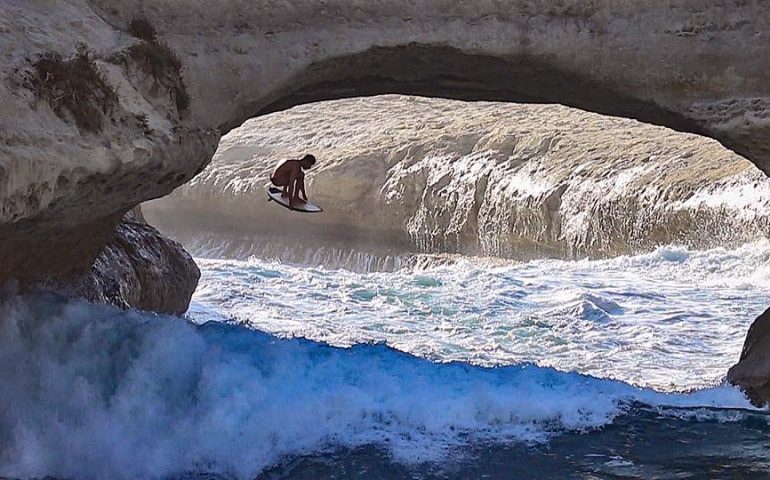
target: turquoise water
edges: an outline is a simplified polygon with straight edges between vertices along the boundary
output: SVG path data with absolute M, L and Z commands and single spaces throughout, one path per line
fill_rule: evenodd
M 596 261 L 541 260 L 518 262 L 461 257 L 388 272 L 355 273 L 348 270 L 295 266 L 253 258 L 246 261 L 198 258 L 203 274 L 190 317 L 206 321 L 210 315 L 285 337 L 299 336 L 340 346 L 377 341 L 436 362 L 458 361 L 487 366 L 529 363 L 624 381 L 665 391 L 701 388 L 718 384 L 729 367 L 737 361 L 749 323 L 766 308 L 770 287 L 765 280 L 770 272 L 770 244 L 765 240 L 737 248 L 694 251 L 667 246 L 649 254 Z

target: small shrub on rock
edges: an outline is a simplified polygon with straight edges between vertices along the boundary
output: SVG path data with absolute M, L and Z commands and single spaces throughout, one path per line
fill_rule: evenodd
M 99 71 L 88 51 L 82 50 L 73 58 L 65 60 L 59 54 L 49 53 L 39 58 L 33 65 L 32 83 L 37 97 L 46 101 L 60 118 L 66 118 L 69 114 L 81 131 L 100 132 L 103 128 L 103 118 L 118 105 L 118 96 Z
M 156 40 L 156 32 L 154 28 L 146 19 L 140 18 L 135 18 L 129 23 L 128 32 L 135 37 L 146 41 L 151 42 Z
M 129 26 L 129 32 L 134 36 L 141 39 L 142 41 L 129 47 L 121 59 L 126 61 L 126 57 L 140 67 L 145 74 L 149 75 L 172 95 L 177 111 L 181 113 L 189 108 L 190 99 L 182 79 L 182 64 L 174 51 L 164 42 L 158 39 L 154 28 L 145 19 L 133 19 Z
M 160 80 L 166 77 L 177 77 L 181 75 L 182 65 L 175 53 L 163 42 L 145 42 L 135 44 L 128 48 L 128 56 L 144 69 L 143 70 L 157 80 Z

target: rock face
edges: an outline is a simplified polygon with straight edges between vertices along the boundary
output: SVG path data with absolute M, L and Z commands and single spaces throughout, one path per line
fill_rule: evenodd
M 754 404 L 760 406 L 770 404 L 770 309 L 768 309 L 754 321 L 749 330 L 742 351 L 739 362 L 729 370 L 727 377 L 730 382 L 741 387 Z
M 770 235 L 770 180 L 749 162 L 714 141 L 626 119 L 599 115 L 562 106 L 458 101 L 389 95 L 316 103 L 253 119 L 223 138 L 211 164 L 193 180 L 166 197 L 148 204 L 146 210 L 155 224 L 184 238 L 202 232 L 248 231 L 248 242 L 261 251 L 249 251 L 232 245 L 241 255 L 264 254 L 264 245 L 254 243 L 254 235 L 287 237 L 298 224 L 303 232 L 313 231 L 312 246 L 371 243 L 429 253 L 458 253 L 518 258 L 533 256 L 595 257 L 635 253 L 674 243 L 700 249 L 747 242 Z M 313 199 L 325 207 L 324 215 L 293 217 L 265 201 L 265 186 L 277 161 L 301 156 L 309 151 L 321 160 L 308 174 L 308 189 Z M 196 250 L 197 241 L 183 243 Z
M 218 133 L 184 123 L 190 105 L 177 101 L 181 67 L 174 53 L 153 36 L 142 39 L 118 32 L 93 13 L 85 2 L 64 2 L 48 5 L 10 0 L 0 11 L 0 128 L 0 283 L 10 278 L 18 279 L 24 288 L 45 282 L 64 284 L 66 279 L 80 279 L 65 289 L 76 290 L 96 301 L 104 296 L 102 281 L 111 275 L 124 280 L 119 293 L 108 294 L 124 299 L 126 305 L 163 311 L 182 311 L 183 293 L 175 301 L 169 292 L 150 293 L 148 281 L 152 277 L 146 264 L 127 265 L 127 261 L 140 258 L 128 249 L 128 241 L 137 240 L 136 252 L 168 253 L 165 264 L 190 260 L 179 256 L 178 247 L 167 242 L 148 226 L 119 225 L 124 213 L 146 198 L 161 197 L 202 169 L 214 152 Z M 181 293 L 189 289 L 198 276 L 175 280 Z M 156 271 L 191 271 L 190 266 L 167 268 L 161 265 Z M 129 294 L 128 287 L 140 289 Z
M 113 237 L 86 271 L 40 283 L 36 286 L 55 290 L 67 295 L 87 298 L 91 302 L 112 304 L 121 308 L 131 308 L 177 314 L 185 313 L 201 273 L 192 258 L 178 243 L 164 237 L 154 228 L 144 223 L 141 210 L 136 209 L 127 215 L 115 230 Z
M 770 58 L 770 12 L 757 2 L 693 0 L 667 2 L 627 0 L 612 2 L 577 0 L 499 2 L 488 0 L 460 3 L 449 0 L 351 2 L 347 0 L 283 2 L 222 2 L 214 12 L 206 2 L 163 2 L 92 0 L 93 11 L 114 25 L 126 25 L 135 15 L 151 18 L 168 42 L 179 53 L 187 69 L 185 79 L 193 101 L 192 116 L 196 122 L 226 130 L 257 114 L 309 101 L 389 92 L 414 93 L 453 98 L 560 103 L 596 112 L 627 117 L 714 137 L 770 171 L 770 151 L 767 144 L 768 71 L 761 66 Z
M 671 2 L 629 1 L 601 3 L 574 0 L 459 3 L 450 0 L 346 2 L 223 2 L 213 10 L 208 2 L 145 2 L 141 0 L 73 0 L 43 4 L 18 0 L 8 0 L 0 14 L 0 150 L 0 278 L 33 278 L 42 274 L 63 274 L 89 265 L 126 210 L 144 200 L 163 196 L 201 170 L 213 155 L 219 136 L 252 116 L 314 100 L 394 92 L 457 98 L 559 103 L 711 136 L 770 172 L 769 122 L 770 72 L 764 67 L 770 58 L 770 12 L 757 2 L 694 0 Z M 149 18 L 158 35 L 136 21 Z

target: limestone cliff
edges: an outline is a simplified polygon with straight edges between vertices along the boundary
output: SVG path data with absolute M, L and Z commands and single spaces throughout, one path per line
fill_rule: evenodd
M 391 95 L 311 104 L 250 120 L 223 138 L 211 164 L 193 180 L 170 195 L 149 204 L 147 210 L 156 224 L 190 236 L 206 230 L 220 232 L 220 244 L 228 241 L 223 227 L 259 235 L 292 236 L 292 232 L 312 233 L 311 250 L 323 245 L 358 247 L 364 242 L 428 253 L 458 253 L 519 258 L 532 256 L 595 257 L 635 253 L 674 243 L 699 249 L 741 243 L 770 235 L 770 180 L 750 163 L 714 141 L 626 119 L 603 116 L 561 106 L 457 101 Z M 323 215 L 293 216 L 265 201 L 265 186 L 276 163 L 308 152 L 315 154 L 320 163 L 308 172 L 308 192 L 326 209 Z M 245 255 L 265 253 L 233 245 L 229 249 Z M 248 244 L 264 249 L 250 237 Z
M 162 311 L 184 311 L 198 276 L 189 276 L 195 265 L 168 269 L 169 264 L 191 262 L 188 255 L 147 227 L 119 224 L 124 213 L 145 199 L 162 196 L 197 173 L 213 154 L 218 135 L 206 129 L 184 124 L 190 106 L 176 98 L 184 94 L 180 63 L 175 54 L 157 36 L 142 36 L 139 28 L 123 34 L 97 16 L 84 2 L 33 3 L 9 1 L 0 12 L 0 78 L 0 269 L 0 283 L 12 277 L 21 281 L 22 285 L 61 284 L 67 279 L 79 279 L 63 290 L 77 290 L 93 300 L 104 300 L 101 282 L 110 276 L 128 281 L 126 269 L 147 270 L 147 265 L 130 264 L 129 244 L 136 241 L 135 250 L 165 255 L 156 271 L 189 275 L 172 279 L 185 294 L 169 303 L 160 291 L 154 300 L 148 295 L 150 275 L 123 285 L 118 296 L 131 306 Z M 101 284 L 84 287 L 86 283 Z

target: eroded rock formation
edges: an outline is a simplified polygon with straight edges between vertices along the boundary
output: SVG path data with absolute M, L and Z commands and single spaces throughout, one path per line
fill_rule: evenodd
M 254 236 L 303 238 L 312 231 L 311 250 L 323 245 L 354 249 L 365 243 L 428 253 L 457 253 L 514 258 L 536 256 L 595 257 L 637 253 L 674 243 L 698 249 L 742 243 L 770 235 L 770 180 L 749 162 L 711 140 L 625 119 L 594 114 L 558 105 L 528 105 L 488 102 L 467 102 L 388 95 L 310 104 L 250 120 L 223 138 L 211 164 L 197 177 L 168 196 L 146 205 L 154 224 L 180 235 L 180 240 L 206 231 L 220 233 L 220 243 L 226 243 L 225 228 L 245 233 L 250 246 L 265 249 L 252 241 Z M 313 152 L 321 161 L 307 174 L 311 198 L 325 207 L 324 215 L 290 216 L 265 201 L 265 186 L 277 161 Z M 264 254 L 233 243 L 229 250 L 246 256 Z M 198 242 L 183 242 L 192 248 Z
M 141 0 L 74 0 L 42 4 L 9 0 L 0 14 L 0 46 L 5 54 L 0 61 L 0 166 L 0 233 L 2 237 L 0 278 L 33 276 L 54 271 L 60 273 L 89 264 L 124 212 L 145 199 L 163 196 L 192 177 L 210 160 L 220 135 L 251 116 L 309 101 L 392 91 L 458 98 L 556 102 L 602 113 L 628 117 L 714 137 L 767 171 L 770 167 L 770 151 L 766 105 L 770 96 L 770 74 L 764 66 L 770 58 L 770 13 L 756 2 L 691 0 L 676 2 L 590 2 L 574 0 L 458 3 L 446 0 L 417 2 L 366 2 L 220 3 L 215 10 L 206 2 L 145 2 Z M 58 76 L 85 66 L 94 65 L 88 77 L 114 91 L 114 96 L 77 93 L 83 90 Z M 78 121 L 82 114 L 64 101 L 69 94 L 100 118 Z M 138 17 L 150 20 L 158 35 L 131 26 Z M 60 59 L 66 66 L 41 68 L 40 59 Z M 84 50 L 92 62 L 77 61 Z
M 54 290 L 68 296 L 83 297 L 93 302 L 110 304 L 123 308 L 131 308 L 175 314 L 180 314 L 186 311 L 200 276 L 200 272 L 191 256 L 176 242 L 165 237 L 145 222 L 140 209 L 136 208 L 127 214 L 116 228 L 110 240 L 87 269 L 72 274 L 41 281 L 32 287 Z
M 84 282 L 101 282 L 104 275 L 125 276 L 127 255 L 115 252 L 113 238 L 138 241 L 137 251 L 146 250 L 142 243 L 154 238 L 155 247 L 176 256 L 175 248 L 160 247 L 166 242 L 145 227 L 118 226 L 124 214 L 144 199 L 162 196 L 201 170 L 214 152 L 218 133 L 183 123 L 189 107 L 176 99 L 182 76 L 176 55 L 156 38 L 144 39 L 117 31 L 93 13 L 83 1 L 42 4 L 9 1 L 0 12 L 0 49 L 5 53 L 0 62 L 0 237 L 0 282 L 18 278 L 23 285 L 54 284 L 78 278 L 70 287 L 79 292 Z M 159 292 L 156 304 L 149 300 L 146 283 L 140 291 L 120 293 L 130 306 L 165 311 L 183 311 L 184 300 L 165 302 L 167 295 Z M 185 291 L 198 277 L 172 278 Z M 98 286 L 81 290 L 90 299 L 101 300 Z M 96 268 L 102 272 L 90 280 L 84 278 Z M 178 256 L 164 259 L 165 263 L 187 260 Z M 109 262 L 115 262 L 115 272 L 109 272 Z M 137 271 L 147 268 L 136 263 Z
M 729 370 L 727 377 L 730 382 L 741 387 L 754 404 L 762 406 L 770 403 L 770 309 L 768 309 L 754 321 L 749 329 L 741 354 L 739 362 Z

